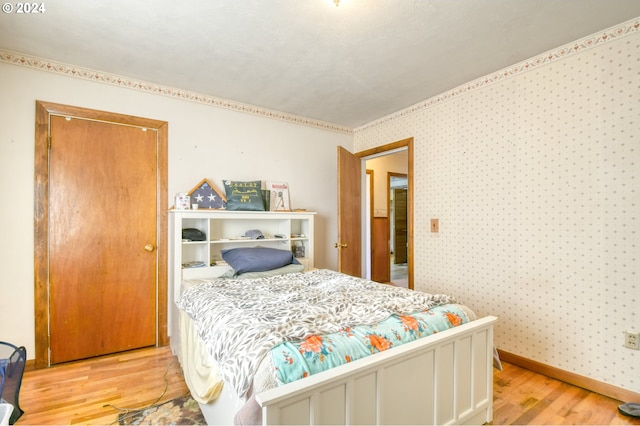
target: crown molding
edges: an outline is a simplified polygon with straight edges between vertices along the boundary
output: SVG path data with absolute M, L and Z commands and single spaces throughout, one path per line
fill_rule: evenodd
M 354 134 L 379 126 L 443 103 L 492 84 L 503 81 L 531 70 L 584 51 L 621 38 L 630 34 L 637 33 L 640 29 L 640 17 L 615 26 L 603 31 L 567 44 L 493 73 L 487 75 L 425 100 L 354 129 Z
M 353 135 L 353 128 L 282 112 L 272 110 L 217 97 L 148 82 L 59 62 L 52 60 L 0 49 L 0 62 L 85 80 L 97 82 L 147 93 L 155 94 L 182 100 L 249 114 L 253 115 L 336 132 Z
M 355 129 L 319 120 L 316 120 L 287 113 L 263 108 L 230 100 L 139 80 L 19 53 L 0 50 L 0 62 L 11 64 L 81 79 L 93 81 L 148 93 L 156 94 L 173 98 L 263 117 L 351 135 L 404 117 L 458 97 L 465 94 L 521 74 L 528 71 L 600 45 L 613 41 L 630 34 L 637 33 L 640 29 L 640 17 L 578 40 L 472 81 L 366 124 Z

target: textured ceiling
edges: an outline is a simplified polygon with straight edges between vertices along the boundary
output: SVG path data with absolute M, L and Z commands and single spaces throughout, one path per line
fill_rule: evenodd
M 343 0 L 338 8 L 329 0 L 193 0 L 186 2 L 171 0 L 51 0 L 44 2 L 45 13 L 27 15 L 14 13 L 0 13 L 0 49 L 30 55 L 231 100 L 345 126 L 356 127 L 451 89 L 459 85 L 580 38 L 640 16 L 640 0 Z

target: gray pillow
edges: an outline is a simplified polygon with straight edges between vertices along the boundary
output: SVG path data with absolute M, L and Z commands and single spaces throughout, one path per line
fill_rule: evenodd
M 278 268 L 270 270 L 257 272 L 248 272 L 241 274 L 236 274 L 235 270 L 230 270 L 224 273 L 220 278 L 252 279 L 279 275 L 283 275 L 291 273 L 296 273 L 303 272 L 305 267 L 301 264 L 295 264 L 293 263 L 288 265 Z
M 292 252 L 288 250 L 283 250 L 265 247 L 244 247 L 225 250 L 221 251 L 222 258 L 236 271 L 236 274 L 242 274 L 248 272 L 258 272 L 272 270 L 292 263 L 296 264 L 300 263 L 294 257 Z

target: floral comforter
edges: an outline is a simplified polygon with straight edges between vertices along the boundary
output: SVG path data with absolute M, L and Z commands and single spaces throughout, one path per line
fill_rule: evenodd
M 284 342 L 311 341 L 319 336 L 335 333 L 347 333 L 359 325 L 373 325 L 389 319 L 395 314 L 402 324 L 408 324 L 413 321 L 402 317 L 414 313 L 424 313 L 433 307 L 456 303 L 453 298 L 445 295 L 434 295 L 381 284 L 329 270 L 320 269 L 304 273 L 296 273 L 250 280 L 226 279 L 201 280 L 199 284 L 186 289 L 177 303 L 178 307 L 188 313 L 194 321 L 196 331 L 205 344 L 210 354 L 218 363 L 221 377 L 236 390 L 239 396 L 245 396 L 250 387 L 256 370 L 262 358 L 278 345 Z M 450 310 L 452 324 L 457 322 L 454 311 Z M 410 325 L 409 330 L 420 330 Z M 380 343 L 381 350 L 385 344 Z
M 271 354 L 278 384 L 286 384 L 329 369 L 408 342 L 469 322 L 471 318 L 468 311 L 462 305 L 446 304 L 406 315 L 394 315 L 376 324 L 355 326 L 327 335 L 312 335 L 302 341 L 284 342 L 272 349 Z

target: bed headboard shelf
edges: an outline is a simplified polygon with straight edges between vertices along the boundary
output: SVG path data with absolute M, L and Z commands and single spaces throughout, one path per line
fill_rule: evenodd
M 169 288 L 174 298 L 178 297 L 182 280 L 186 279 L 214 277 L 220 276 L 229 270 L 228 266 L 221 263 L 221 251 L 226 249 L 258 246 L 290 250 L 298 246 L 297 259 L 307 270 L 314 267 L 314 222 L 315 212 L 265 212 L 214 210 L 169 210 Z M 204 241 L 182 241 L 182 232 L 183 228 L 196 228 L 203 232 L 206 236 Z M 244 238 L 245 232 L 254 229 L 260 230 L 265 238 L 259 239 Z

